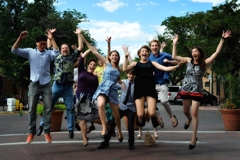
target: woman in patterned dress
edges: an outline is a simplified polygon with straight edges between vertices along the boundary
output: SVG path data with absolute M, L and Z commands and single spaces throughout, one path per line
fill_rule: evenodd
M 198 116 L 198 112 L 200 104 L 200 102 L 203 97 L 202 90 L 203 92 L 202 79 L 202 78 L 206 70 L 212 63 L 217 57 L 219 55 L 225 39 L 231 36 L 231 31 L 227 31 L 225 32 L 223 31 L 221 39 L 219 43 L 215 52 L 210 57 L 205 60 L 204 58 L 204 54 L 202 48 L 198 47 L 193 47 L 191 57 L 185 57 L 177 56 L 176 48 L 176 44 L 178 40 L 178 36 L 173 37 L 173 44 L 172 57 L 176 60 L 180 61 L 181 60 L 185 60 L 188 62 L 187 65 L 186 74 L 183 81 L 182 87 L 180 93 L 180 95 L 183 100 L 183 111 L 187 118 L 187 120 L 185 123 L 184 129 L 188 129 L 189 126 L 192 120 L 193 132 L 189 148 L 191 151 L 196 145 L 197 140 Z M 191 108 L 191 114 L 190 111 L 190 106 Z

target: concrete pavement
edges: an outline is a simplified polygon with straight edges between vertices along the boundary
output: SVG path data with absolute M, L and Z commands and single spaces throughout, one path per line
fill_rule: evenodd
M 182 106 L 176 105 L 172 106 L 173 113 L 177 116 L 179 124 L 176 128 L 172 127 L 170 119 L 163 107 L 159 103 L 158 107 L 160 110 L 165 125 L 163 129 L 158 126 L 158 134 L 157 145 L 153 147 L 146 147 L 144 144 L 144 137 L 147 130 L 153 135 L 153 129 L 150 121 L 144 128 L 144 132 L 141 140 L 136 139 L 137 135 L 137 130 L 135 133 L 135 150 L 131 151 L 128 150 L 128 135 L 122 122 L 122 127 L 124 139 L 122 143 L 118 142 L 117 137 L 113 137 L 110 142 L 110 146 L 106 149 L 102 150 L 98 150 L 97 148 L 102 140 L 100 137 L 101 126 L 96 124 L 96 129 L 89 134 L 89 144 L 87 147 L 83 147 L 83 142 L 79 131 L 75 131 L 75 136 L 72 140 L 68 138 L 67 124 L 65 119 L 63 119 L 62 128 L 61 132 L 53 132 L 51 133 L 53 140 L 52 144 L 47 144 L 44 139 L 44 135 L 39 136 L 35 136 L 31 144 L 26 144 L 25 141 L 27 136 L 28 120 L 28 116 L 25 112 L 21 118 L 17 112 L 6 112 L 0 111 L 0 160 L 21 159 L 25 160 L 56 159 L 82 159 L 86 160 L 97 159 L 119 160 L 126 159 L 136 160 L 149 159 L 153 160 L 157 159 L 213 159 L 223 160 L 228 159 L 239 159 L 240 155 L 240 135 L 238 131 L 226 132 L 224 129 L 220 114 L 217 107 L 207 106 L 201 107 L 199 113 L 198 142 L 194 150 L 189 150 L 188 148 L 191 138 L 192 124 L 187 131 L 183 127 L 186 120 L 182 110 Z

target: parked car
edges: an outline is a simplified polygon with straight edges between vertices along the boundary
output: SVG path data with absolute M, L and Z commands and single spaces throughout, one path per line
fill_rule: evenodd
M 177 101 L 182 101 L 177 99 L 176 98 L 176 97 L 181 87 L 182 86 L 169 86 L 168 89 L 169 87 L 168 96 L 170 104 L 171 103 L 177 104 L 181 103 Z M 160 99 L 158 96 L 158 101 L 160 101 Z
M 205 90 L 203 90 L 203 98 L 201 102 L 200 101 L 200 105 L 206 104 L 205 105 L 209 104 L 213 106 L 217 105 L 218 101 L 217 97 Z M 178 104 L 182 104 L 182 98 L 181 100 L 179 93 L 176 97 L 176 101 Z

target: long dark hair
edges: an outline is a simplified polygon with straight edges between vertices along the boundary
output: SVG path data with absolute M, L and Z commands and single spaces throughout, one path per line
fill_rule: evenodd
M 206 70 L 205 66 L 206 68 L 206 65 L 204 56 L 204 52 L 202 48 L 198 46 L 195 46 L 191 49 L 194 50 L 192 49 L 197 49 L 199 51 L 200 55 L 198 59 L 197 60 L 199 64 L 201 70 Z M 191 53 L 191 58 L 192 58 L 191 62 L 193 62 L 193 58 Z

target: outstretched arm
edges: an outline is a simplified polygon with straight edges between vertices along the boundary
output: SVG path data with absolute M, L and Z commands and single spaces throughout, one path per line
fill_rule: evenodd
M 82 54 L 82 58 L 86 58 L 89 53 L 91 52 L 89 48 L 88 50 L 87 50 Z
M 191 61 L 191 58 L 187 57 L 177 56 L 177 52 L 176 49 L 178 38 L 179 38 L 177 34 L 176 36 L 173 37 L 173 42 L 172 46 L 173 44 L 172 54 L 172 58 L 178 61 L 180 61 L 184 60 L 188 62 Z
M 180 61 L 178 65 L 174 66 L 167 66 L 167 67 L 160 64 L 156 62 L 152 61 L 152 63 L 158 70 L 167 71 L 171 71 L 177 69 L 177 68 L 182 66 L 182 65 L 186 63 L 186 60 L 181 60 L 183 61 Z
M 92 45 L 88 43 L 82 34 L 81 35 L 83 41 L 95 56 L 104 63 L 107 64 L 107 62 L 108 62 L 106 58 L 104 57 L 99 53 L 98 52 L 96 48 L 92 46 L 90 46 Z
M 206 68 L 215 60 L 220 53 L 221 50 L 224 42 L 226 38 L 231 37 L 231 31 L 227 30 L 226 32 L 223 31 L 221 39 L 218 45 L 216 50 L 210 57 L 205 60 L 206 64 Z
M 22 31 L 24 32 L 21 32 L 18 38 L 14 44 L 13 43 L 12 49 L 17 49 L 19 47 L 20 43 L 22 40 L 23 39 L 24 39 L 28 36 L 28 32 L 26 31 Z

